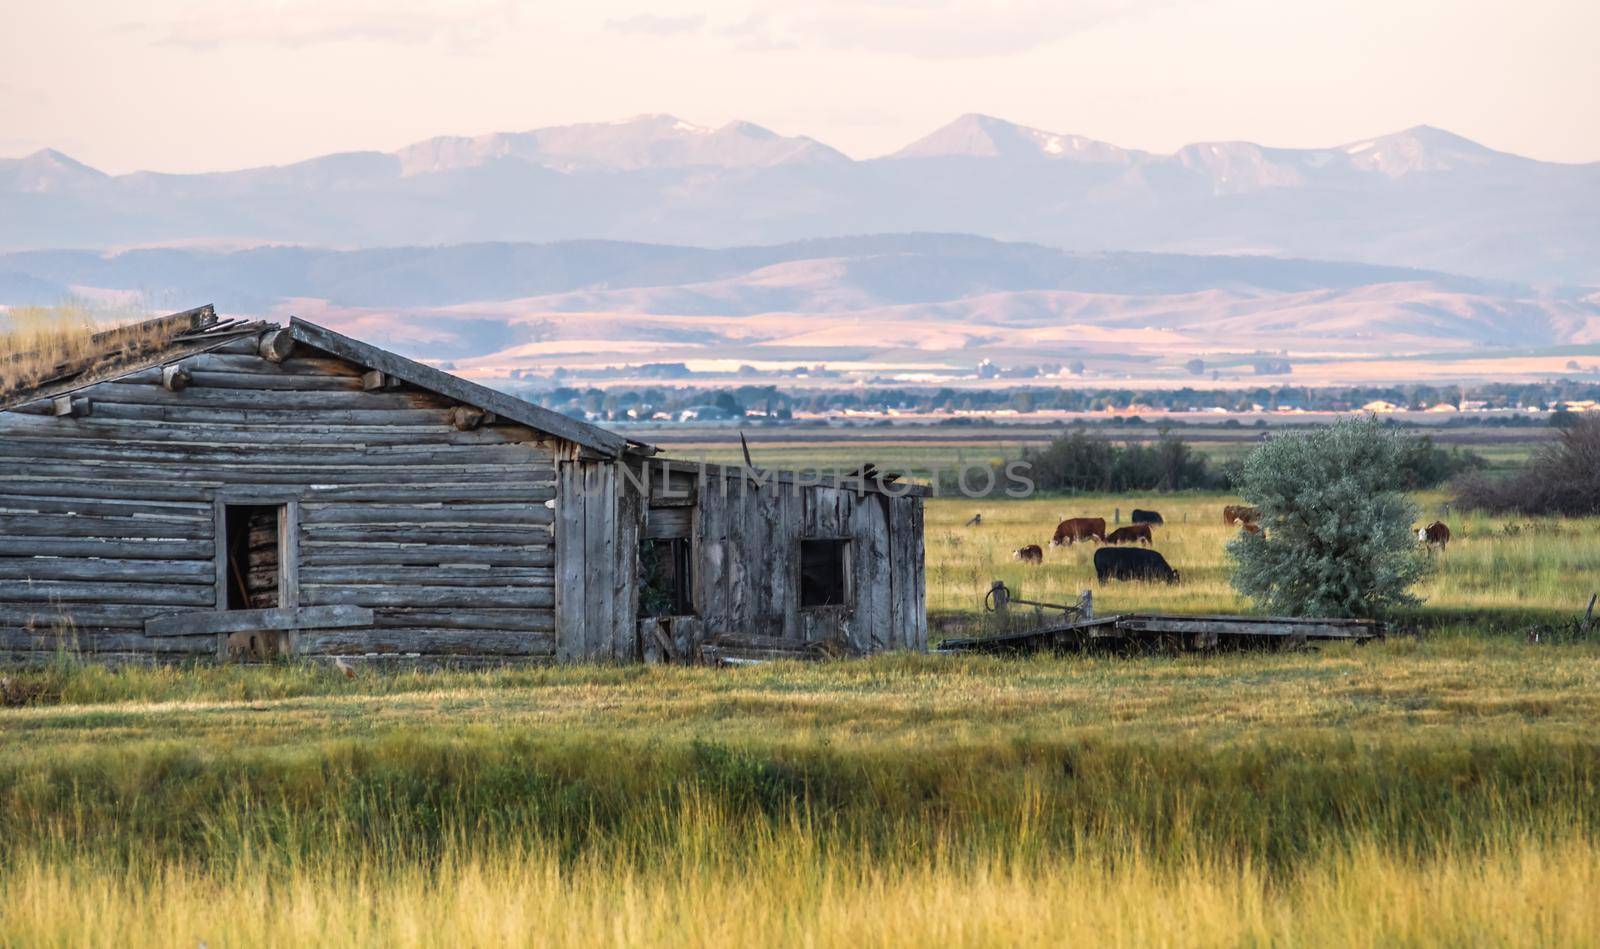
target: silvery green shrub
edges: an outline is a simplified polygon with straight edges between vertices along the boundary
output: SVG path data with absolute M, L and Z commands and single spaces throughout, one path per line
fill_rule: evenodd
M 1239 470 L 1235 486 L 1245 501 L 1261 510 L 1261 533 L 1242 532 L 1226 548 L 1235 562 L 1232 585 L 1270 614 L 1321 617 L 1374 617 L 1418 602 L 1409 589 L 1429 571 L 1431 561 L 1418 548 L 1412 526 L 1420 511 L 1398 490 L 1407 449 L 1407 438 L 1370 417 L 1343 419 L 1321 429 L 1275 436 L 1252 451 Z

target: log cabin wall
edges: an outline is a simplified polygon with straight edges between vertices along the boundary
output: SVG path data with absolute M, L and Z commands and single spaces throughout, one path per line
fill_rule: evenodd
M 285 549 L 295 562 L 284 605 L 346 616 L 372 612 L 368 625 L 299 630 L 295 646 L 303 654 L 403 653 L 539 658 L 555 654 L 554 510 L 557 452 L 566 442 L 514 423 L 472 425 L 472 410 L 460 402 L 393 380 L 374 380 L 368 368 L 301 346 L 280 363 L 261 357 L 256 335 L 181 360 L 187 386 L 168 388 L 160 365 L 74 391 L 70 416 L 47 400 L 0 412 L 0 652 L 38 654 L 67 645 L 91 654 L 215 654 L 215 636 L 147 634 L 145 623 L 155 617 L 226 610 L 219 555 L 222 504 L 281 506 L 293 537 Z
M 645 478 L 634 465 L 632 476 L 614 475 L 609 483 L 621 502 L 610 505 L 620 519 L 635 521 L 633 537 L 644 536 L 654 515 L 687 509 L 685 521 L 692 528 L 693 616 L 644 621 L 639 648 L 652 650 L 654 627 L 686 626 L 689 634 L 669 633 L 661 647 L 684 659 L 701 645 L 725 638 L 772 640 L 771 646 L 791 646 L 832 642 L 859 654 L 892 650 L 925 651 L 927 643 L 923 551 L 923 497 L 874 485 L 828 487 L 774 480 L 758 485 L 732 469 L 650 460 Z M 802 604 L 802 544 L 806 541 L 843 541 L 845 602 L 814 607 Z M 622 620 L 613 616 L 608 627 L 620 639 Z M 639 576 L 636 560 L 626 575 Z M 637 613 L 639 592 L 629 597 Z

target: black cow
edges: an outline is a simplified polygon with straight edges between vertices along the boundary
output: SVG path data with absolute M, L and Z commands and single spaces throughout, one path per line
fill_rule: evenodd
M 1103 583 L 1109 580 L 1160 581 L 1171 584 L 1179 582 L 1179 573 L 1170 566 L 1159 552 L 1135 547 L 1102 547 L 1096 550 L 1093 560 L 1098 581 Z
M 1133 509 L 1131 513 L 1131 523 L 1136 524 L 1164 525 L 1164 521 L 1160 512 L 1137 509 Z

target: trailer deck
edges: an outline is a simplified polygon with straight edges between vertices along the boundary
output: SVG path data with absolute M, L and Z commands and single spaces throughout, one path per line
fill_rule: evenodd
M 1116 652 L 1205 651 L 1223 648 L 1299 648 L 1316 641 L 1350 641 L 1359 644 L 1386 637 L 1385 625 L 1377 620 L 1276 617 L 1229 615 L 1191 615 L 1135 613 L 1093 616 L 1092 596 L 1087 590 L 1073 606 L 1017 599 L 997 580 L 984 600 L 986 608 L 997 616 L 1001 629 L 989 635 L 946 639 L 933 650 L 942 653 L 1023 653 L 1047 650 L 1065 652 L 1100 650 Z M 1011 603 L 1034 606 L 1034 622 L 1029 628 L 1015 629 L 1019 616 L 1009 610 Z M 1061 622 L 1044 623 L 1044 609 L 1060 612 Z

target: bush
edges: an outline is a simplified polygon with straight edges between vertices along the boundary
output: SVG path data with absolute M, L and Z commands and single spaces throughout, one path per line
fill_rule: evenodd
M 1343 419 L 1326 428 L 1278 436 L 1255 448 L 1238 471 L 1236 487 L 1245 500 L 1261 511 L 1261 533 L 1242 532 L 1227 547 L 1236 564 L 1232 578 L 1234 587 L 1270 613 L 1296 616 L 1371 617 L 1418 603 L 1408 589 L 1428 571 L 1428 560 L 1418 552 L 1411 529 L 1418 509 L 1395 489 L 1402 483 L 1406 457 L 1415 450 L 1408 439 L 1371 418 Z
M 1091 435 L 1080 428 L 1056 438 L 1043 449 L 1025 452 L 1023 460 L 1031 465 L 1031 475 L 1038 490 L 1074 492 L 1169 491 L 1221 486 L 1221 479 L 1211 471 L 1207 457 L 1166 429 L 1162 429 L 1159 438 L 1151 444 L 1128 443 L 1119 445 L 1103 437 Z
M 1587 516 L 1600 514 L 1600 417 L 1576 417 L 1563 428 L 1557 441 L 1538 450 L 1523 471 L 1507 478 L 1493 479 L 1471 474 L 1457 481 L 1456 502 L 1463 508 L 1484 510 L 1493 513 L 1517 513 L 1527 515 Z
M 1442 448 L 1435 444 L 1431 436 L 1424 436 L 1405 439 L 1402 451 L 1399 489 L 1410 490 L 1434 488 L 1466 473 L 1483 469 L 1488 464 L 1482 456 L 1467 450 Z

